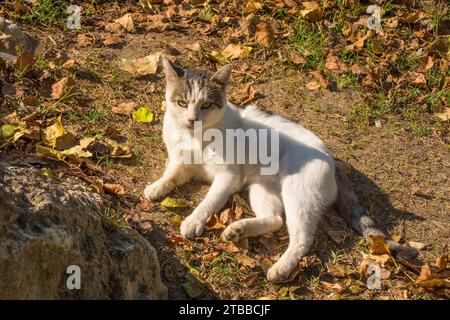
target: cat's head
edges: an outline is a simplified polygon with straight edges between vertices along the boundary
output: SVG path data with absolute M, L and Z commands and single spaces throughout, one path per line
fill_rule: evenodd
M 222 117 L 225 111 L 227 101 L 226 98 L 226 87 L 231 71 L 231 64 L 224 66 L 215 73 L 211 73 L 207 71 L 196 71 L 182 68 L 176 65 L 165 57 L 162 57 L 166 78 L 166 112 L 170 112 L 174 117 L 180 126 L 184 128 L 193 129 L 195 121 L 202 121 L 203 128 L 214 126 Z

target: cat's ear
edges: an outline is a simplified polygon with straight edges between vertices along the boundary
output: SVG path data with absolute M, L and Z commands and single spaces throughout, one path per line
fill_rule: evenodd
M 233 65 L 231 64 L 227 64 L 221 68 L 211 77 L 211 81 L 214 81 L 218 83 L 223 86 L 226 86 L 230 77 Z
M 184 75 L 184 70 L 165 57 L 163 56 L 162 58 L 162 62 L 165 73 L 167 82 L 172 82 L 181 77 Z

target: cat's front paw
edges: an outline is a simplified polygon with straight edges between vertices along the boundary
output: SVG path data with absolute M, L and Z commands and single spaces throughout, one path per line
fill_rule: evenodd
M 196 217 L 191 215 L 181 222 L 180 232 L 182 236 L 188 239 L 192 239 L 192 238 L 200 236 L 203 233 L 204 229 L 204 222 L 199 219 Z
M 144 197 L 148 200 L 155 200 L 160 198 L 166 194 L 167 194 L 168 190 L 168 188 L 165 184 L 158 181 L 155 182 L 146 186 L 144 190 Z

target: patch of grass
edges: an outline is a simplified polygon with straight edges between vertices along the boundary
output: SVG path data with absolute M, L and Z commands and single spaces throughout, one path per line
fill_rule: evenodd
M 230 253 L 224 252 L 218 256 L 213 260 L 205 265 L 210 270 L 212 278 L 216 279 L 217 282 L 230 284 L 236 281 L 236 274 L 239 270 L 239 263 Z
M 315 68 L 323 63 L 325 58 L 326 46 L 326 36 L 325 32 L 321 26 L 317 24 L 313 24 L 303 19 L 299 18 L 294 22 L 294 31 L 292 39 L 294 50 L 298 51 L 304 57 L 308 64 L 311 68 Z
M 419 59 L 416 55 L 412 54 L 407 55 L 403 54 L 399 54 L 393 61 L 393 63 L 397 68 L 400 71 L 409 71 L 417 69 L 421 64 Z
M 427 125 L 426 125 L 422 123 L 414 123 L 412 126 L 412 132 L 414 136 L 421 137 L 428 136 L 429 132 Z
M 359 83 L 358 78 L 358 77 L 351 72 L 347 72 L 343 74 L 337 79 L 337 89 L 340 90 L 346 88 L 350 88 L 358 86 Z
M 366 104 L 363 103 L 359 103 L 354 105 L 353 104 L 350 115 L 350 120 L 357 121 L 355 122 L 361 123 L 368 124 L 370 120 L 371 115 L 371 111 L 370 107 Z
M 51 26 L 57 22 L 57 20 L 61 20 L 64 16 L 67 5 L 64 1 L 52 0 L 38 0 L 31 9 L 31 11 L 22 17 L 22 20 L 28 23 L 40 25 L 48 27 Z
M 90 123 L 96 123 L 108 120 L 108 114 L 100 105 L 96 103 L 94 106 L 94 108 L 89 114 L 84 116 L 85 120 Z

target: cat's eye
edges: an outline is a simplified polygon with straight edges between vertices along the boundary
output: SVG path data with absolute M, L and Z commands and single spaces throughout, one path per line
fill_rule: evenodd
M 210 102 L 206 102 L 202 104 L 201 109 L 208 109 L 215 105 L 215 104 Z
M 181 100 L 177 100 L 176 102 L 178 106 L 183 107 L 181 108 L 185 108 L 187 107 L 187 103 L 185 101 Z

